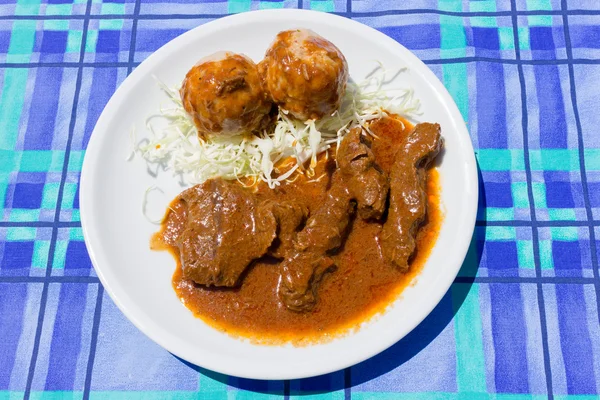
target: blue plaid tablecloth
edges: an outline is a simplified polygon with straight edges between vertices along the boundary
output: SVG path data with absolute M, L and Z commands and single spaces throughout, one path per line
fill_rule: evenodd
M 160 0 L 4 0 L 0 1 L 0 362 L 0 399 L 198 399 L 262 399 L 311 395 L 310 399 L 592 399 L 600 395 L 600 282 L 598 261 L 600 229 L 600 0 L 474 0 L 311 0 L 177 0 L 171 3 Z M 467 122 L 479 164 L 481 192 L 477 225 L 469 254 L 457 279 L 434 312 L 404 339 L 385 352 L 352 368 L 313 379 L 267 382 L 223 376 L 186 363 L 151 342 L 119 312 L 98 281 L 83 243 L 79 214 L 78 181 L 86 146 L 97 118 L 113 92 L 142 60 L 166 42 L 193 27 L 226 15 L 258 8 L 307 8 L 340 14 L 374 27 L 402 43 L 425 61 L 450 91 Z

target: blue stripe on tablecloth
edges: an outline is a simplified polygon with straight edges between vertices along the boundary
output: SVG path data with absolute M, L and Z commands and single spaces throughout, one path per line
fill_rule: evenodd
M 81 67 L 79 67 L 76 80 L 76 85 L 71 114 L 71 118 L 65 152 L 65 157 L 63 166 L 61 183 L 59 189 L 54 223 L 58 223 L 60 216 L 60 210 L 64 187 L 68 166 L 69 155 L 75 124 L 79 94 L 81 87 Z M 24 396 L 25 399 L 29 399 L 38 355 L 48 293 L 48 283 L 45 281 L 42 293 L 40 304 L 40 310 L 38 318 L 38 323 L 28 376 Z M 57 227 L 53 227 L 53 233 L 50 245 L 48 264 L 46 268 L 46 277 L 50 276 L 52 268 L 52 263 L 56 246 Z M 85 18 L 83 26 L 82 39 L 80 47 L 80 51 L 79 62 L 83 61 L 85 50 L 85 45 L 89 20 Z M 86 15 L 89 16 L 92 2 L 92 0 L 87 0 Z
M 535 225 L 537 221 L 534 202 L 531 175 L 531 169 L 529 155 L 529 146 L 527 134 L 528 121 L 525 78 L 524 80 L 523 66 L 519 63 L 518 70 L 519 81 L 521 85 L 521 111 L 525 170 L 527 178 L 527 185 L 531 216 L 531 218 L 534 228 L 532 232 L 534 263 L 537 277 L 541 276 L 539 245 L 537 230 Z M 542 345 L 544 357 L 544 370 L 546 378 L 547 388 L 547 394 L 552 397 L 552 383 L 551 370 L 548 352 L 548 345 L 545 306 L 542 291 L 542 286 L 538 283 L 537 289 L 542 341 Z M 511 0 L 513 36 L 517 61 L 521 60 L 518 27 L 515 0 Z
M 46 377 L 45 390 L 73 390 L 78 365 L 77 360 L 81 344 L 81 331 L 86 302 L 82 300 L 87 298 L 88 285 L 76 284 L 66 284 L 62 283 L 59 289 L 58 305 L 55 318 L 48 365 L 48 373 Z
M 495 388 L 498 393 L 529 393 L 528 375 L 524 372 L 528 370 L 528 365 L 526 343 L 526 329 L 523 316 L 524 312 L 522 299 L 519 285 L 513 284 L 490 284 L 490 302 L 492 306 L 491 314 L 493 343 L 495 352 L 501 356 L 495 358 Z M 507 312 L 506 307 L 512 308 L 511 313 Z
M 136 46 L 137 28 L 140 11 L 141 5 L 141 0 L 136 0 L 135 5 L 133 17 L 133 21 L 131 37 L 130 48 L 128 60 L 129 64 L 128 69 L 128 74 L 132 72 Z
M 51 149 L 56 116 L 59 102 L 62 101 L 60 90 L 63 77 L 63 70 L 56 68 L 51 69 L 41 68 L 36 71 L 35 87 L 32 94 L 28 124 L 23 147 L 29 150 L 47 150 Z
M 84 133 L 79 149 L 86 149 L 95 124 L 101 113 L 105 105 L 113 94 L 116 88 L 117 74 L 117 70 L 113 69 L 95 68 L 92 73 L 91 87 L 93 90 L 82 95 L 88 99 L 92 95 L 94 100 L 89 102 L 87 107 L 84 112 L 86 117 Z M 128 65 L 128 70 L 132 67 Z
M 401 15 L 428 14 L 463 17 L 503 17 L 515 15 L 522 16 L 560 16 L 564 15 L 573 16 L 600 16 L 600 10 L 573 9 L 569 9 L 564 12 L 561 10 L 522 10 L 512 11 L 508 10 L 494 11 L 459 11 L 432 9 L 414 7 L 400 10 L 369 11 L 340 11 L 330 13 L 351 18 L 374 17 Z M 230 14 L 226 13 L 194 12 L 195 10 L 188 7 L 183 11 L 191 11 L 184 13 L 165 13 L 145 12 L 142 10 L 136 18 L 140 20 L 148 19 L 169 20 L 203 18 L 221 18 Z M 1 14 L 0 20 L 78 20 L 87 19 L 87 15 L 38 15 L 34 14 L 26 15 L 19 15 Z M 104 14 L 93 13 L 88 16 L 93 19 L 133 19 L 135 15 L 135 11 L 131 13 L 115 14 L 108 13 Z M 165 2 L 164 6 L 172 11 L 173 5 Z M 351 10 L 351 5 L 346 7 Z M 596 32 L 592 28 L 591 32 Z M 176 4 L 182 4 L 180 1 Z
M 488 63 L 481 63 L 476 65 L 476 78 L 478 82 L 477 100 L 478 122 L 478 148 L 506 148 L 507 143 L 505 111 L 506 105 L 504 83 L 505 79 L 503 65 Z
M 559 324 L 561 349 L 566 373 L 567 388 L 568 394 L 591 394 L 596 393 L 596 387 L 594 374 L 593 355 L 591 341 L 586 329 L 580 329 L 587 325 L 587 320 L 584 295 L 582 286 L 556 285 L 556 302 L 561 306 L 557 309 Z
M 0 286 L 0 332 L 2 332 L 2 347 L 3 351 L 0 352 L 0 390 L 5 390 L 10 388 L 10 379 L 16 357 L 17 347 L 20 338 L 23 325 L 24 309 L 25 298 L 27 294 L 27 285 L 23 284 L 5 284 Z
M 3 335 L 0 344 L 0 362 L 3 366 L 0 370 L 0 391 L 8 390 L 21 391 L 25 389 L 31 353 L 33 347 L 36 317 L 37 316 L 42 285 L 38 283 L 0 283 L 0 308 L 2 312 L 0 317 L 1 331 Z M 15 326 L 20 328 L 20 332 L 13 330 Z
M 571 89 L 571 97 L 578 135 L 578 144 L 580 168 L 582 181 L 582 187 L 587 214 L 588 221 L 592 221 L 593 219 L 590 203 L 586 165 L 585 166 L 584 141 L 582 131 L 582 126 L 578 110 L 577 97 L 575 85 L 574 68 L 572 64 L 569 64 L 569 77 Z M 598 310 L 600 310 L 600 267 L 598 261 L 598 253 L 596 247 L 596 238 L 594 229 L 590 226 L 589 230 L 591 251 L 592 259 L 592 265 L 596 282 L 595 288 L 596 290 L 596 298 Z M 567 50 L 567 58 L 573 60 L 573 54 L 569 28 L 566 0 L 561 0 L 561 6 L 563 13 L 563 23 L 565 34 L 565 38 Z
M 534 69 L 535 82 L 538 98 L 539 114 L 544 117 L 540 119 L 539 131 L 540 133 L 540 147 L 545 148 L 567 148 L 567 130 L 565 118 L 565 108 L 562 96 L 558 71 L 556 67 L 543 69 Z M 553 131 L 553 135 L 546 134 Z
M 87 365 L 84 385 L 83 398 L 88 399 L 91 389 L 91 382 L 97 347 L 99 327 L 102 309 L 102 305 L 104 294 L 104 289 L 102 285 L 98 285 L 96 303 L 94 311 L 94 315 L 92 331 L 92 340 L 91 340 L 89 357 Z

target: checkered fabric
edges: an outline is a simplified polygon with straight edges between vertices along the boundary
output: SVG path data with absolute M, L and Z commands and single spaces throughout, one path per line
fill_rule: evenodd
M 600 395 L 600 282 L 598 261 L 600 241 L 600 0 L 412 0 L 174 0 L 1 0 L 0 13 L 0 399 L 269 399 L 273 398 L 348 399 L 593 399 Z M 79 214 L 78 183 L 85 150 L 96 119 L 114 91 L 140 62 L 169 40 L 194 27 L 231 13 L 270 8 L 308 8 L 346 16 L 378 29 L 408 47 L 427 64 L 448 88 L 468 125 L 479 166 L 481 187 L 478 220 L 469 253 L 457 280 L 431 315 L 403 340 L 376 357 L 345 370 L 310 380 L 264 382 L 225 376 L 190 365 L 154 344 L 129 323 L 106 295 L 92 267 L 82 237 Z

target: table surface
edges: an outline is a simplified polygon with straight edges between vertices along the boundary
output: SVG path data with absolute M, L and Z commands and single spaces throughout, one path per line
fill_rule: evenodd
M 25 398 L 165 399 L 196 398 L 256 399 L 315 395 L 310 399 L 548 398 L 597 398 L 600 393 L 600 282 L 598 265 L 600 222 L 600 1 L 519 0 L 503 1 L 296 0 L 292 1 L 218 0 L 163 2 L 159 0 L 22 0 L 0 2 L 0 247 L 0 399 Z M 95 123 L 106 102 L 132 69 L 167 41 L 196 26 L 231 13 L 281 7 L 298 7 L 338 13 L 376 28 L 402 43 L 423 60 L 448 88 L 468 124 L 481 172 L 479 212 L 471 249 L 456 281 L 432 314 L 409 335 L 384 353 L 346 370 L 311 379 L 271 382 L 246 380 L 217 374 L 181 361 L 146 338 L 117 309 L 100 284 L 85 249 L 79 217 L 78 182 L 85 149 Z

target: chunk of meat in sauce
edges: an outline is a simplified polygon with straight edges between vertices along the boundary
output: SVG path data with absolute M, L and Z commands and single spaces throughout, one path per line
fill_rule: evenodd
M 355 211 L 355 200 L 358 206 L 358 212 L 362 219 L 380 218 L 384 214 L 389 186 L 387 176 L 376 164 L 374 155 L 370 147 L 371 143 L 362 133 L 361 127 L 350 131 L 343 140 L 337 153 L 339 168 L 332 176 L 331 185 L 324 202 L 309 218 L 304 229 L 298 233 L 294 246 L 296 253 L 290 254 L 282 264 L 279 291 L 280 298 L 287 308 L 300 312 L 309 311 L 316 305 L 318 286 L 325 274 L 335 268 L 334 261 L 327 255 L 342 246 L 350 220 Z
M 371 149 L 371 142 L 369 138 L 362 133 L 362 129 L 358 127 L 351 130 L 343 140 L 338 151 L 338 160 L 340 171 L 344 177 L 347 186 L 351 196 L 356 200 L 359 216 L 364 219 L 380 219 L 384 213 L 389 189 L 389 185 L 387 176 L 378 166 L 375 161 L 375 157 Z
M 196 185 L 180 194 L 180 198 L 185 204 L 187 208 L 185 227 L 177 241 L 184 277 L 202 285 L 232 287 L 238 285 L 241 277 L 251 263 L 265 254 L 276 236 L 277 222 L 269 206 L 258 202 L 252 194 L 238 184 L 220 179 L 211 179 L 200 185 Z
M 391 186 L 389 212 L 381 233 L 381 244 L 384 257 L 401 271 L 407 271 L 409 267 L 409 262 L 415 250 L 417 231 L 425 219 L 427 211 L 426 169 L 442 148 L 443 140 L 440 133 L 441 129 L 438 124 L 422 123 L 415 126 L 405 139 L 403 145 L 397 153 L 390 175 L 390 182 Z
M 342 244 L 354 207 L 344 182 L 339 174 L 335 173 L 332 178 L 333 182 L 322 205 L 310 216 L 303 230 L 299 232 L 294 243 L 294 251 L 283 262 L 281 266 L 281 273 L 278 291 L 281 300 L 288 309 L 299 312 L 311 311 L 317 303 L 317 292 L 319 284 L 326 273 L 335 269 L 333 260 L 327 256 L 328 252 L 339 248 Z
M 269 208 L 277 222 L 277 235 L 269 251 L 270 255 L 277 258 L 284 258 L 293 248 L 293 241 L 299 229 L 305 221 L 308 215 L 308 208 L 304 205 L 300 203 L 291 201 L 281 201 L 269 200 L 265 202 L 265 207 Z

